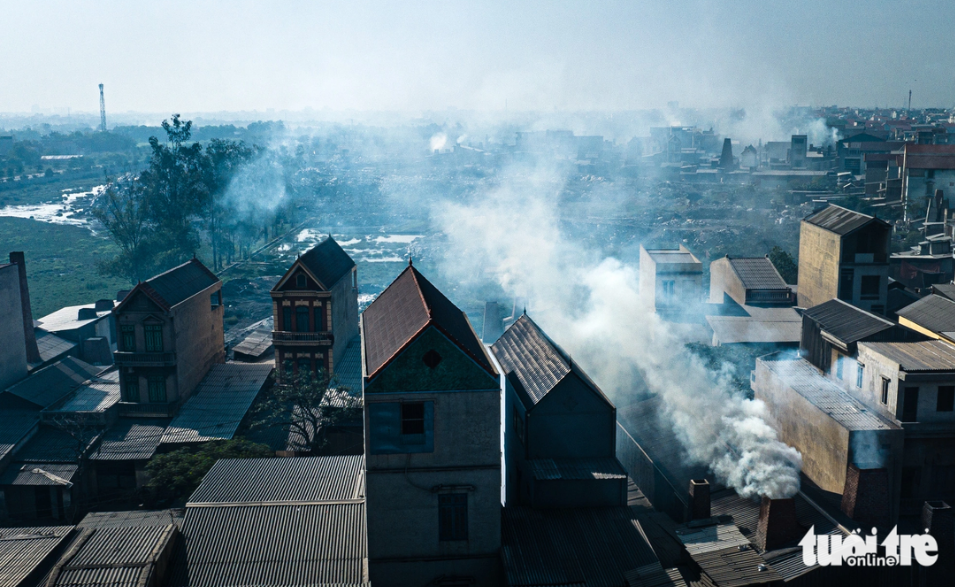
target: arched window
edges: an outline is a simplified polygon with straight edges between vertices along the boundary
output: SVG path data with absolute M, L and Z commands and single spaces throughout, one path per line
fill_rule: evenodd
M 307 276 L 303 273 L 299 273 L 296 277 L 296 285 L 299 289 L 303 289 L 307 288 Z

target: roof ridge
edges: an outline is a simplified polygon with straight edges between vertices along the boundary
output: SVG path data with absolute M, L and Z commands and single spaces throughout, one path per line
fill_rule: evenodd
M 410 270 L 412 278 L 415 284 L 415 287 L 428 315 L 428 324 L 430 324 L 434 319 L 432 311 L 432 307 L 428 302 L 424 295 L 423 289 L 418 279 L 419 274 L 410 262 L 405 271 Z

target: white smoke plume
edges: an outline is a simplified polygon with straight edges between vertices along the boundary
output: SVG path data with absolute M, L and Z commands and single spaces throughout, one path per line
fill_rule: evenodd
M 449 238 L 443 269 L 450 278 L 476 285 L 487 278 L 496 281 L 508 294 L 528 298 L 533 318 L 570 353 L 612 398 L 626 398 L 644 384 L 664 401 L 667 415 L 690 460 L 707 465 L 721 482 L 736 489 L 741 496 L 765 495 L 773 498 L 790 497 L 799 490 L 800 453 L 781 442 L 768 422 L 768 411 L 762 402 L 745 398 L 729 386 L 728 372 L 711 372 L 687 349 L 676 330 L 649 309 L 639 295 L 637 270 L 615 258 L 605 258 L 562 233 L 554 197 L 560 186 L 553 174 L 535 170 L 522 185 L 503 185 L 475 205 L 444 203 L 435 213 L 436 224 Z

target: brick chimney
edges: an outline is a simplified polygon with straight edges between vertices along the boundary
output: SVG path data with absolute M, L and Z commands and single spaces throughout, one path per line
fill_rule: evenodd
M 850 464 L 846 473 L 846 479 L 841 504 L 841 511 L 855 521 L 879 525 L 888 522 L 889 514 L 888 473 L 885 468 L 860 468 L 854 464 Z
M 690 497 L 689 510 L 689 520 L 696 520 L 710 518 L 711 512 L 710 485 L 706 479 L 691 479 L 689 485 L 689 493 Z
M 930 570 L 940 573 L 944 576 L 949 576 L 955 567 L 955 514 L 952 507 L 944 501 L 926 501 L 923 505 L 921 516 L 922 528 L 934 537 L 938 546 L 938 559 Z M 944 584 L 940 582 L 932 584 Z
M 25 343 L 28 363 L 37 363 L 41 361 L 35 336 L 34 327 L 25 264 L 25 257 L 24 252 L 12 252 L 9 254 L 10 262 L 18 266 L 22 316 L 24 325 Z
M 757 546 L 764 551 L 774 550 L 799 539 L 805 533 L 805 529 L 800 526 L 796 518 L 794 498 L 772 499 L 764 496 L 761 502 L 756 537 Z

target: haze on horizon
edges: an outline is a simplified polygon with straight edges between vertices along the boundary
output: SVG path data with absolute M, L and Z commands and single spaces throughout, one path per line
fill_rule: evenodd
M 862 3 L 829 0 L 779 1 L 635 0 L 628 2 L 372 2 L 263 2 L 209 1 L 146 3 L 3 0 L 4 34 L 0 36 L 0 112 L 28 112 L 33 108 L 71 108 L 75 113 L 98 110 L 97 83 L 107 85 L 107 109 L 114 112 L 197 112 L 312 109 L 415 112 L 453 108 L 484 111 L 625 110 L 661 108 L 672 100 L 689 107 L 756 107 L 798 105 L 901 106 L 912 88 L 914 107 L 955 107 L 955 35 L 955 4 L 948 0 L 872 0 Z

